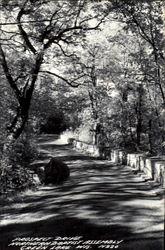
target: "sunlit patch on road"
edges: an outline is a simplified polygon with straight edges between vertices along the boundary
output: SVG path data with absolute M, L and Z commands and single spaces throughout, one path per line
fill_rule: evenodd
M 158 234 L 161 238 L 163 229 L 163 199 L 157 196 L 156 191 L 146 182 L 142 178 L 131 173 L 130 168 L 118 165 L 114 165 L 109 161 L 102 161 L 75 151 L 68 145 L 60 145 L 55 143 L 53 139 L 49 138 L 48 142 L 40 143 L 40 152 L 44 152 L 45 156 L 38 164 L 45 163 L 49 160 L 50 155 L 63 161 L 69 166 L 71 174 L 69 179 L 61 185 L 52 185 L 40 186 L 38 190 L 34 191 L 27 191 L 21 194 L 17 201 L 12 202 L 12 200 L 3 208 L 4 214 L 1 215 L 1 225 L 4 237 L 11 237 L 15 226 L 18 233 L 25 235 L 29 233 L 33 235 L 35 229 L 40 234 L 51 235 L 52 232 L 58 232 L 59 225 L 61 230 L 70 233 L 70 231 L 66 231 L 69 225 L 67 221 L 70 221 L 75 233 L 77 228 L 78 232 L 81 233 L 90 226 L 91 228 L 103 227 L 103 230 L 109 230 L 117 238 L 117 232 L 121 227 L 121 233 L 125 239 L 141 235 L 152 237 Z

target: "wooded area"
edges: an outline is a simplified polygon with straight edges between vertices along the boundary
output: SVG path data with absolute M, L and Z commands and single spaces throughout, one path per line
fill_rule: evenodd
M 151 156 L 165 154 L 165 81 L 164 36 L 163 32 L 164 22 L 163 12 L 165 7 L 163 0 L 129 0 L 93 0 L 89 1 L 85 0 L 3 0 L 0 7 L 2 11 L 0 23 L 1 27 L 0 36 L 1 73 L 0 112 L 1 170 L 0 168 L 1 193 L 14 189 L 22 189 L 34 184 L 28 169 L 29 163 L 38 156 L 34 144 L 34 137 L 42 133 L 49 134 L 59 134 L 66 130 L 80 140 L 112 149 L 117 148 L 123 149 L 129 152 L 144 152 Z

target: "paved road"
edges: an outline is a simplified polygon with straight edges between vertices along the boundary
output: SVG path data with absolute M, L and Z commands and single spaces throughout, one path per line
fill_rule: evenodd
M 42 136 L 38 141 L 41 153 L 41 157 L 40 161 L 35 162 L 35 166 L 42 166 L 53 156 L 64 161 L 70 168 L 71 173 L 70 177 L 64 184 L 56 186 L 42 186 L 36 191 L 27 191 L 20 196 L 16 201 L 9 201 L 3 208 L 3 212 L 1 216 L 1 225 L 0 232 L 1 242 L 0 249 L 21 249 L 19 248 L 7 247 L 6 242 L 16 237 L 56 237 L 54 236 L 69 237 L 82 236 L 84 240 L 124 240 L 119 244 L 119 249 L 123 250 L 156 250 L 163 249 L 162 245 L 163 229 L 163 200 L 157 188 L 153 188 L 141 177 L 134 174 L 129 167 L 116 165 L 109 161 L 98 160 L 75 151 L 70 146 L 63 144 L 58 140 L 55 141 L 53 136 Z M 94 250 L 99 249 L 110 249 L 111 245 L 106 245 L 102 248 L 97 244 L 89 244 L 90 249 Z M 72 246 L 68 249 L 77 249 L 77 246 Z

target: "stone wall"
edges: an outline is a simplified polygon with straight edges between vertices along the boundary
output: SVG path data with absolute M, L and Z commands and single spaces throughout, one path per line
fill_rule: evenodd
M 80 141 L 73 139 L 71 140 L 70 141 L 74 147 L 76 149 L 80 151 L 85 152 L 91 155 L 91 156 L 98 157 L 99 157 L 99 150 L 97 146 L 96 145 L 85 142 Z
M 92 156 L 110 160 L 115 163 L 129 166 L 134 170 L 137 172 L 140 172 L 145 174 L 146 178 L 154 181 L 158 183 L 163 186 L 165 186 L 165 156 L 149 157 L 144 153 L 128 153 L 123 150 L 118 149 L 110 150 L 110 148 L 107 148 L 100 150 L 96 145 L 85 142 L 79 141 L 74 139 L 70 139 L 70 143 L 74 146 L 74 148 L 80 151 L 86 152 Z
M 115 163 L 119 163 L 130 166 L 134 170 L 138 172 L 141 172 L 145 174 L 147 178 L 161 184 L 163 186 L 165 186 L 165 156 L 149 157 L 144 154 L 140 153 L 127 153 L 121 150 L 117 149 L 115 150 L 111 150 L 111 161 Z

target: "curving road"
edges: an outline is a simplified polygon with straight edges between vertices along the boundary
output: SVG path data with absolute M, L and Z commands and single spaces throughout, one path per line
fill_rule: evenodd
M 64 184 L 56 186 L 42 186 L 36 191 L 26 191 L 16 200 L 9 200 L 6 205 L 1 205 L 1 216 L 0 239 L 1 242 L 0 249 L 21 249 L 17 248 L 7 247 L 7 243 L 16 237 L 53 237 L 57 236 L 66 237 L 82 236 L 84 240 L 124 240 L 118 248 L 122 250 L 156 250 L 163 249 L 162 245 L 164 224 L 163 223 L 163 199 L 159 188 L 153 187 L 140 176 L 134 174 L 129 167 L 116 165 L 109 161 L 102 161 L 83 154 L 72 149 L 71 146 L 64 144 L 59 140 L 54 140 L 54 136 L 43 136 L 38 139 L 38 144 L 41 154 L 41 159 L 33 163 L 34 167 L 42 166 L 53 156 L 64 161 L 70 168 L 71 173 L 70 177 Z M 94 244 L 89 247 L 94 250 L 102 248 Z M 77 249 L 74 245 L 70 249 Z

